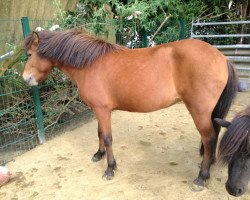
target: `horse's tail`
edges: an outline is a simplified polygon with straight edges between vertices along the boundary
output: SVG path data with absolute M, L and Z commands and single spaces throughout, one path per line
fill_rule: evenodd
M 227 60 L 228 74 L 228 80 L 226 85 L 214 109 L 212 113 L 211 119 L 213 124 L 214 129 L 218 137 L 219 131 L 220 133 L 221 126 L 217 124 L 214 120 L 216 118 L 224 119 L 226 116 L 229 110 L 234 98 L 236 95 L 238 88 L 238 77 L 235 71 L 233 63 L 231 61 Z M 200 154 L 202 155 L 204 154 L 204 150 L 203 143 L 200 149 Z
M 220 125 L 219 125 L 213 120 L 216 118 L 224 119 L 226 116 L 235 97 L 238 90 L 238 77 L 235 71 L 233 63 L 231 61 L 227 60 L 228 74 L 228 80 L 226 85 L 215 107 L 212 113 L 212 120 L 214 128 L 216 133 L 219 134 L 220 130 Z

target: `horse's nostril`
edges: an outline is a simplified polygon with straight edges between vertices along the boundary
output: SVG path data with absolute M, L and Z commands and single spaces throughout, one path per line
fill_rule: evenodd
M 226 189 L 230 195 L 237 196 L 235 197 L 241 196 L 244 192 L 244 188 L 233 185 L 227 182 L 226 185 Z
M 243 191 L 240 187 L 238 190 L 237 188 L 236 195 L 237 196 L 238 196 L 242 195 Z

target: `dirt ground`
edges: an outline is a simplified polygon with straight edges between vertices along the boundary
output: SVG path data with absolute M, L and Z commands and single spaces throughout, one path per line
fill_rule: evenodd
M 24 200 L 28 199 L 45 200 L 113 200 L 161 200 L 165 199 L 174 200 L 199 200 L 203 199 L 210 200 L 220 199 L 221 200 L 236 199 L 227 193 L 224 186 L 227 179 L 227 168 L 223 168 L 217 165 L 213 166 L 211 170 L 211 177 L 203 191 L 199 192 L 194 192 L 190 190 L 190 186 L 198 174 L 201 159 L 198 153 L 200 142 L 200 137 L 195 127 L 189 114 L 181 102 L 169 108 L 155 112 L 146 114 L 115 111 L 112 116 L 113 140 L 113 149 L 118 165 L 118 169 L 113 180 L 109 181 L 102 180 L 102 176 L 106 168 L 106 159 L 96 163 L 91 162 L 91 158 L 97 149 L 98 145 L 97 130 L 97 122 L 95 119 L 71 131 L 61 135 L 16 158 L 15 161 L 6 164 L 12 174 L 11 181 L 0 188 L 0 200 Z M 239 93 L 236 101 L 230 112 L 229 119 L 237 112 L 250 104 L 250 92 L 246 93 Z M 243 200 L 250 200 L 250 190 L 244 196 L 237 198 Z

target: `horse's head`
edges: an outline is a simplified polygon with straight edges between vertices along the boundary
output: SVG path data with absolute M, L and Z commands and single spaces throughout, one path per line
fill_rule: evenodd
M 39 37 L 38 33 L 34 32 L 33 33 L 33 34 L 26 39 L 26 45 L 28 57 L 24 70 L 23 75 L 24 80 L 31 86 L 38 85 L 38 83 L 45 79 L 53 68 L 53 63 L 49 60 L 50 59 L 42 58 L 38 55 L 37 50 L 39 43 Z
M 249 154 L 247 157 L 244 153 L 245 152 L 239 152 L 235 154 L 228 166 L 228 179 L 226 183 L 226 188 L 229 194 L 233 195 L 234 196 L 240 196 L 246 192 L 250 178 L 250 158 Z
M 226 188 L 229 194 L 236 196 L 240 196 L 246 192 L 250 178 L 250 120 L 250 116 L 246 115 L 244 116 L 240 116 L 235 118 L 231 123 L 221 119 L 214 119 L 220 125 L 227 128 L 227 130 L 224 135 L 221 141 L 219 148 L 219 158 L 223 163 L 228 165 L 228 179 L 226 183 Z

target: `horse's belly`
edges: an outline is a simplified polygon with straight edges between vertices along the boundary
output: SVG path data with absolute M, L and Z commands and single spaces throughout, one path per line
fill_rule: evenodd
M 180 99 L 177 94 L 165 93 L 157 94 L 159 93 L 154 93 L 150 92 L 152 93 L 146 93 L 143 95 L 135 95 L 131 98 L 130 94 L 127 98 L 125 97 L 121 99 L 120 99 L 116 109 L 121 110 L 123 110 L 133 112 L 150 112 L 165 108 L 170 106 L 180 101 Z

